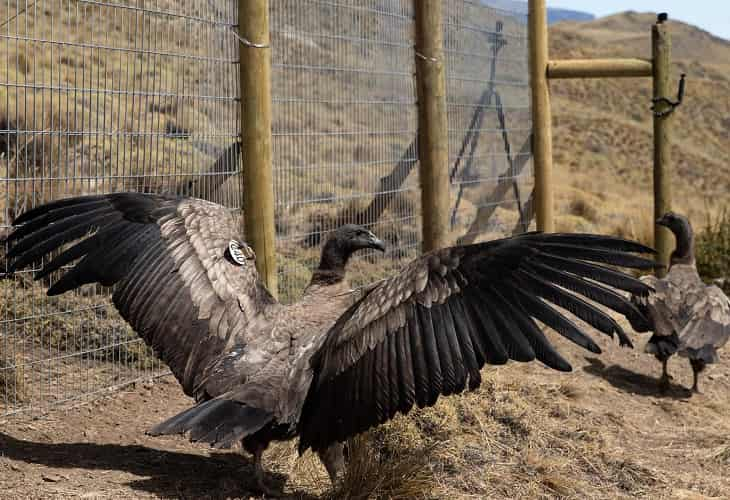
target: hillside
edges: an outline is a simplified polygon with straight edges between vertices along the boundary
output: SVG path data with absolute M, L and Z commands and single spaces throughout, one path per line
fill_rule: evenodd
M 645 239 L 651 228 L 652 117 L 650 112 L 651 82 L 648 78 L 620 80 L 564 80 L 552 82 L 554 147 L 560 220 L 559 226 L 564 229 L 607 230 Z M 715 212 L 721 203 L 727 203 L 727 193 L 730 186 L 730 98 L 730 43 L 684 23 L 671 21 L 676 82 L 681 72 L 688 75 L 685 103 L 675 112 L 672 157 L 674 172 L 674 197 L 676 209 L 688 212 L 697 222 L 704 222 L 708 211 Z M 628 12 L 587 23 L 560 23 L 550 28 L 551 58 L 640 57 L 649 58 L 651 53 L 651 25 L 655 22 L 656 14 Z
M 586 12 L 572 10 L 568 9 L 548 7 L 547 11 L 548 23 L 551 24 L 563 21 L 590 21 L 596 18 L 594 15 Z M 527 2 L 518 0 L 482 0 L 483 4 L 500 9 L 523 13 L 527 13 Z

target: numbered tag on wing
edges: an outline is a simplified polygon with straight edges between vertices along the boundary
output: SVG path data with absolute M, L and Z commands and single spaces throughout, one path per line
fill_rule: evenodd
M 241 266 L 246 265 L 246 261 L 251 260 L 255 260 L 255 254 L 252 248 L 245 243 L 242 243 L 235 240 L 231 240 L 228 245 L 226 255 L 233 263 Z

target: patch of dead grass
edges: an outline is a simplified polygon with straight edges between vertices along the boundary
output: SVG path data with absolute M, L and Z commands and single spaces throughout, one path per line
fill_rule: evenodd
M 12 407 L 24 401 L 27 396 L 27 389 L 25 383 L 25 363 L 20 353 L 10 354 L 5 354 L 0 350 L 0 411 L 5 405 Z

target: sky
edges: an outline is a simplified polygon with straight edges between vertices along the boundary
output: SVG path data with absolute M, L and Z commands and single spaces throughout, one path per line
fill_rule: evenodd
M 571 0 L 547 0 L 547 6 L 573 9 L 592 13 L 599 17 L 629 10 L 644 12 L 668 12 L 670 19 L 676 19 L 699 27 L 720 37 L 730 40 L 730 0 L 724 0 Z

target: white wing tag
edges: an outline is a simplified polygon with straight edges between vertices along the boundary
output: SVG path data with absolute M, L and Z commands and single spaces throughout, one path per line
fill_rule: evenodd
M 231 240 L 228 245 L 227 252 L 229 258 L 234 263 L 241 266 L 245 265 L 247 260 L 255 260 L 255 254 L 252 248 L 245 243 L 241 243 L 235 240 Z

